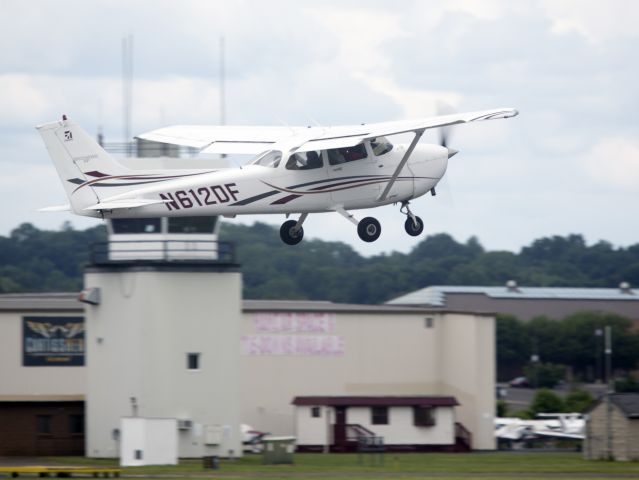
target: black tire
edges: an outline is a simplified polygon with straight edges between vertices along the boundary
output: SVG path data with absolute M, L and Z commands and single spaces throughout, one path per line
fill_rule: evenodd
M 288 220 L 281 225 L 280 232 L 280 236 L 283 242 L 289 245 L 295 245 L 301 242 L 303 238 L 304 234 L 303 228 L 301 228 L 296 232 L 293 231 L 293 227 L 298 223 L 294 220 Z
M 419 236 L 423 232 L 424 228 L 424 224 L 421 218 L 416 216 L 415 218 L 418 224 L 416 227 L 412 218 L 408 216 L 405 222 L 405 230 L 409 235 L 414 236 Z
M 364 217 L 358 224 L 357 228 L 358 234 L 361 239 L 366 242 L 373 242 L 378 239 L 381 233 L 381 225 L 375 218 L 371 217 Z

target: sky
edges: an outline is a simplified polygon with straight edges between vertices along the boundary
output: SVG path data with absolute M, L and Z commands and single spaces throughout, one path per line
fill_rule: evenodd
M 440 100 L 462 112 L 512 106 L 521 112 L 517 118 L 458 126 L 448 145 L 461 151 L 452 160 L 437 196 L 425 196 L 411 202 L 412 210 L 425 221 L 424 235 L 445 232 L 462 242 L 475 235 L 486 249 L 516 251 L 540 236 L 582 234 L 590 244 L 604 239 L 619 247 L 639 243 L 639 27 L 639 2 L 631 0 L 579 0 L 315 1 L 286 0 L 157 2 L 128 0 L 82 1 L 0 0 L 0 236 L 24 222 L 55 230 L 68 220 L 78 229 L 98 224 L 99 220 L 76 217 L 69 213 L 40 213 L 37 208 L 66 203 L 64 192 L 35 127 L 67 114 L 91 133 L 103 129 L 106 141 L 123 142 L 122 39 L 133 34 L 134 68 L 131 133 L 135 134 L 172 124 L 216 124 L 219 120 L 219 40 L 224 36 L 226 49 L 226 123 L 241 125 L 336 125 L 428 117 L 436 113 Z M 376 216 L 383 226 L 380 240 L 371 244 L 360 241 L 352 224 L 335 213 L 311 215 L 305 224 L 305 237 L 347 242 L 363 255 L 409 250 L 421 240 L 406 235 L 398 205 L 356 212 L 357 217 Z M 283 215 L 263 215 L 224 220 L 249 224 L 257 220 L 280 225 Z M 438 142 L 437 132 L 429 131 L 422 141 Z

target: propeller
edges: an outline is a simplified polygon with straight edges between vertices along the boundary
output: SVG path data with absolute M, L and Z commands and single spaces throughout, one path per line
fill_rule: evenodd
M 439 128 L 439 144 L 448 150 L 448 160 L 459 152 L 458 150 L 448 147 L 451 136 L 453 127 L 450 125 Z M 440 186 L 443 192 L 444 203 L 450 207 L 455 208 L 455 203 L 449 178 L 445 175 L 438 184 L 438 189 Z M 436 109 L 437 115 L 448 115 L 456 113 L 454 108 L 449 104 L 441 100 L 436 103 Z
M 448 156 L 449 159 L 459 152 L 455 149 L 453 149 L 448 147 L 449 141 L 452 131 L 452 126 L 450 125 L 448 126 L 440 127 L 439 131 L 440 133 L 440 142 L 439 142 L 442 147 L 447 148 L 449 153 Z M 456 113 L 455 109 L 449 104 L 441 100 L 437 102 L 436 107 L 437 115 L 439 116 L 448 115 Z

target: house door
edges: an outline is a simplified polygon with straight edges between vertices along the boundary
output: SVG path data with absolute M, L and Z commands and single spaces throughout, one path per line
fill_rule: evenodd
M 334 445 L 338 451 L 346 448 L 347 439 L 346 435 L 347 415 L 347 407 L 343 406 L 336 406 L 335 409 L 334 439 Z

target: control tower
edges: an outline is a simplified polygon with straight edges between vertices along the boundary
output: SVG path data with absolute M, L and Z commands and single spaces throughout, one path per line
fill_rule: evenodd
M 82 298 L 86 303 L 86 360 L 87 382 L 86 407 L 86 455 L 90 457 L 117 457 L 131 452 L 121 452 L 128 418 L 155 419 L 174 419 L 178 457 L 199 457 L 213 455 L 232 457 L 241 455 L 239 381 L 242 276 L 231 245 L 217 240 L 217 217 L 191 217 L 175 219 L 119 219 L 108 222 L 109 241 L 93 246 L 90 265 L 86 266 Z M 136 447 L 135 456 L 144 459 L 145 449 Z

